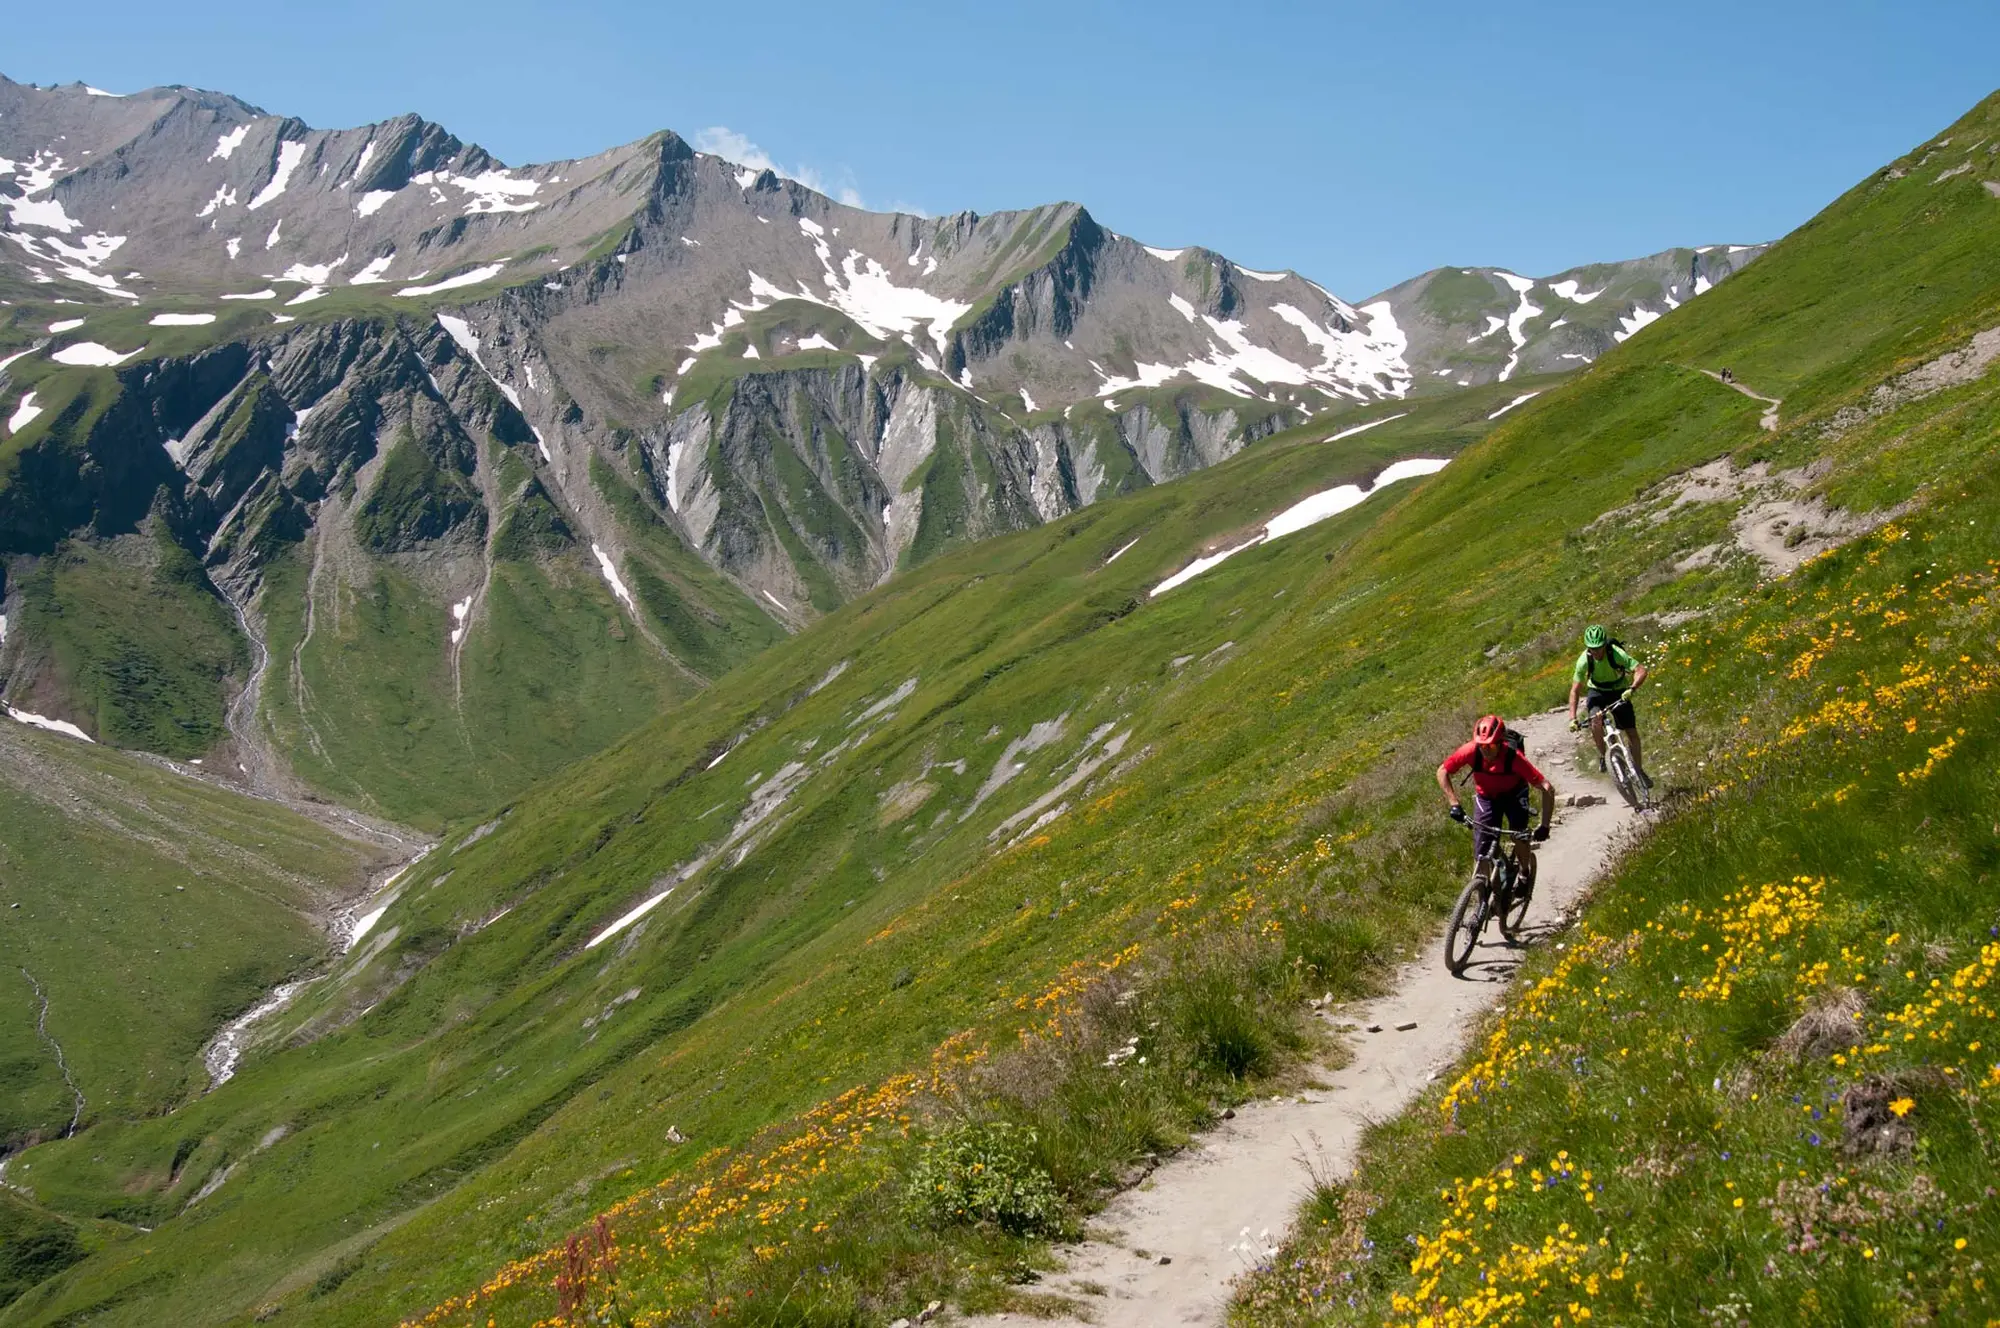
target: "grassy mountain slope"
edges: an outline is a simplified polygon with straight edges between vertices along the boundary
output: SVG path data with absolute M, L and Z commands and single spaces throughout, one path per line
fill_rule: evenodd
M 1992 886 L 2000 867 L 1993 817 L 2000 636 L 1992 523 L 2000 514 L 2000 377 L 1978 364 L 1924 386 L 1900 375 L 2000 323 L 2000 289 L 1987 262 L 2000 212 L 1960 164 L 1993 170 L 1981 147 L 2000 125 L 1998 98 L 1844 197 L 1701 312 L 1641 342 L 1648 357 L 1725 358 L 1766 390 L 1785 392 L 1788 427 L 1738 454 L 1823 467 L 1820 490 L 1862 508 L 1908 503 L 1896 522 L 1655 639 L 1654 748 L 1699 752 L 1701 768 L 1681 771 L 1686 801 L 1602 886 L 1565 950 L 1532 959 L 1519 998 L 1417 1109 L 1377 1133 L 1353 1182 L 1318 1192 L 1298 1237 L 1242 1291 L 1234 1316 L 1241 1324 L 1461 1322 L 1540 1318 L 1778 1323 L 1986 1321 L 1997 1307 L 1983 1268 L 2000 1238 L 1991 1203 L 1995 1026 Z
M 961 985 L 905 943 L 866 945 L 894 915 L 924 916 L 938 881 L 973 872 L 978 895 L 1014 889 L 987 836 L 1067 765 L 1094 725 L 1151 703 L 1156 725 L 1171 726 L 1180 695 L 1217 686 L 1212 651 L 1287 607 L 1252 574 L 1248 590 L 1228 591 L 1232 568 L 1376 519 L 1399 495 L 1231 563 L 1141 611 L 1147 588 L 1200 549 L 1304 495 L 1413 451 L 1449 453 L 1480 434 L 1503 397 L 1489 392 L 1430 406 L 1334 445 L 1311 432 L 1273 440 L 1184 486 L 1167 486 L 931 564 L 732 674 L 670 717 L 508 809 L 477 838 L 460 830 L 416 872 L 368 942 L 281 1019 L 327 1037 L 253 1061 L 226 1087 L 166 1119 L 93 1129 L 89 1151 L 36 1154 L 35 1195 L 65 1213 L 98 1214 L 140 1192 L 157 1230 L 26 1299 L 12 1312 L 27 1321 L 92 1305 L 132 1316 L 221 1321 L 275 1300 L 326 1315 L 379 1316 L 385 1295 L 416 1311 L 506 1258 L 544 1243 L 606 1186 L 613 1197 L 693 1162 L 701 1149 L 668 1150 L 638 1174 L 609 1164 L 654 1151 L 670 1123 L 703 1143 L 744 1138 L 839 1087 L 924 1054 L 967 1010 L 1010 1009 L 1024 957 L 1055 967 L 1090 952 L 1107 920 L 982 948 L 973 938 L 1018 913 L 1019 896 L 954 915 L 949 954 L 972 952 L 985 977 Z M 686 893 L 604 948 L 580 952 L 584 942 L 703 846 L 717 847 L 793 761 L 820 763 L 778 812 L 734 843 Z M 1069 710 L 1062 741 L 1022 758 L 1035 772 L 1007 784 L 961 824 L 1008 743 Z M 812 1075 L 770 1055 L 843 1004 L 868 1014 L 820 1047 Z M 702 1092 L 753 1044 L 761 1049 L 725 1097 Z M 420 1264 L 370 1250 L 392 1222 Z M 172 1215 L 232 1162 L 247 1162 L 184 1217 Z M 468 1226 L 462 1204 L 504 1205 L 506 1222 Z M 171 1177 L 154 1163 L 191 1139 L 195 1145 Z M 280 1122 L 292 1132 L 265 1151 L 256 1146 Z M 901 702 L 883 705 L 913 673 L 920 682 Z M 659 1081 L 661 1054 L 686 1062 Z M 203 1271 L 155 1281 L 161 1268 Z
M 312 914 L 357 890 L 386 856 L 370 845 L 342 837 L 275 804 L 256 801 L 130 756 L 8 723 L 0 726 L 0 811 L 8 830 L 0 848 L 1 963 L 15 987 L 0 1044 L 8 1091 L 0 1101 L 0 1141 L 10 1150 L 65 1130 L 76 1106 L 48 1039 L 61 1045 L 76 1091 L 84 1094 L 83 1123 L 150 1114 L 173 1106 L 207 1083 L 197 1052 L 220 1023 L 252 1005 L 278 981 L 311 965 L 326 944 Z M 37 1033 L 37 986 L 47 1001 L 44 1036 Z
M 1874 1012 L 1969 962 L 1991 919 L 1972 906 L 1993 858 L 1976 781 L 1996 644 L 1985 528 L 1994 516 L 1992 375 L 1926 396 L 1877 388 L 2000 322 L 2000 282 L 1978 277 L 2000 208 L 1950 157 L 1846 198 L 1735 280 L 1508 416 L 1440 475 L 1148 597 L 1161 575 L 1360 463 L 1480 432 L 1511 392 L 1453 399 L 1457 419 L 1413 414 L 1332 447 L 1274 441 L 1200 475 L 929 563 L 750 664 L 663 723 L 533 792 L 426 860 L 370 945 L 296 1018 L 341 1031 L 263 1060 L 171 1120 L 114 1125 L 32 1152 L 38 1198 L 76 1217 L 146 1194 L 162 1224 L 82 1263 L 18 1301 L 3 1321 L 225 1322 L 275 1308 L 321 1322 L 529 1323 L 576 1307 L 658 1321 L 845 1322 L 889 1317 L 945 1293 L 972 1305 L 1030 1301 L 1031 1234 L 1072 1222 L 1101 1187 L 1306 1050 L 1302 999 L 1361 992 L 1456 892 L 1465 845 L 1438 817 L 1428 771 L 1476 710 L 1552 704 L 1584 620 L 1607 617 L 1662 671 L 1650 751 L 1687 806 L 1640 855 L 1631 900 L 1701 901 L 1819 871 L 1842 913 L 1826 944 L 1899 925 L 1897 968 L 1855 967 L 1891 987 Z M 1658 1030 L 1660 1106 L 1584 1105 L 1569 1055 L 1483 1120 L 1384 1141 L 1396 1199 L 1323 1236 L 1397 1251 L 1450 1216 L 1439 1175 L 1471 1176 L 1615 1134 L 1585 1166 L 1643 1168 L 1665 1131 L 1708 1140 L 1715 1119 L 1692 1108 L 1725 1031 L 1740 1063 L 1796 1013 L 1791 943 L 1748 1002 L 1592 1024 L 1590 1037 Z M 1720 458 L 1830 461 L 1789 498 L 1803 549 L 1855 528 L 1806 500 L 1828 492 L 1910 505 L 1893 524 L 1778 581 L 1737 541 L 1732 519 L 1762 495 L 1677 503 L 1673 477 Z M 1695 1252 L 1673 1242 L 1679 1202 L 1633 1207 L 1622 1244 L 1569 1251 L 1547 1208 L 1517 1271 L 1552 1248 L 1631 1316 L 1758 1277 L 1731 1233 Z M 1955 1209 L 1986 1184 L 1975 1113 L 1939 1068 L 1910 1082 L 1926 1151 L 1855 1160 L 1852 1184 L 1909 1192 L 1917 1165 Z M 1840 360 L 1815 339 L 1763 363 L 1787 398 L 1776 435 L 1758 426 L 1762 406 L 1702 374 L 1760 339 L 1785 290 L 1852 310 Z M 969 1149 L 1018 1186 L 995 1222 L 967 1226 L 927 1197 Z M 1883 810 L 1797 829 L 1815 789 L 1874 781 Z M 1864 1243 L 1841 1247 L 1844 1304 L 1882 1305 L 1888 1281 Z M 1985 1286 L 1938 1257 L 1921 1305 L 1984 1307 Z M 1839 264 L 1857 236 L 1915 226 L 1908 262 Z M 1918 655 L 1846 634 L 1850 611 L 1917 632 Z M 1386 1255 L 1359 1290 L 1387 1304 L 1409 1264 Z M 1731 1161 L 1702 1148 L 1657 1157 L 1658 1175 Z M 1337 1310 L 1313 1285 L 1282 1285 L 1252 1316 L 1311 1292 L 1316 1315 Z M 1984 150 L 2000 98 L 1950 135 Z M 146 1187 L 182 1139 L 198 1140 L 179 1179 Z M 1638 999 L 1664 1000 L 1658 971 L 1633 969 Z M 657 899 L 643 920 L 591 947 L 611 921 Z M 192 1211 L 164 1220 L 215 1175 L 228 1178 Z M 1916 854 L 1871 826 L 1928 832 Z M 1672 1302 L 1616 1301 L 1643 1284 Z M 1620 1252 L 1648 1265 L 1613 1281 Z M 1852 710 L 1865 671 L 1871 719 Z
M 115 371 L 61 366 L 33 354 L 10 366 L 2 392 L 34 406 L 0 444 L 0 600 L 11 616 L 0 672 L 10 704 L 74 722 L 106 742 L 234 767 L 228 709 L 268 652 L 256 720 L 302 780 L 325 796 L 427 827 L 491 804 L 605 745 L 785 633 L 739 588 L 699 559 L 656 508 L 591 456 L 588 479 L 564 492 L 521 414 L 430 318 L 410 319 L 378 295 L 362 320 L 351 298 L 246 351 L 238 323 L 166 328 L 149 346 L 168 359 Z M 607 584 L 594 544 L 640 588 L 625 606 Z M 123 310 L 119 333 L 151 331 L 139 313 Z M 9 334 L 33 330 L 16 309 Z

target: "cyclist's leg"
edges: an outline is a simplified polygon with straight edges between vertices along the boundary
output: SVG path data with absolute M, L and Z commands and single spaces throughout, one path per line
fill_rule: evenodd
M 1500 806 L 1501 818 L 1508 829 L 1516 831 L 1526 831 L 1530 822 L 1530 788 L 1525 785 L 1514 793 L 1503 798 Z M 1529 844 L 1525 839 L 1511 840 L 1511 853 L 1518 874 L 1516 879 L 1524 879 L 1528 870 Z
M 1498 819 L 1498 806 L 1484 796 L 1475 794 L 1472 823 L 1474 834 L 1475 861 L 1486 853 L 1495 836 L 1493 832 Z
M 1605 717 L 1603 709 L 1597 702 L 1595 696 L 1586 699 L 1589 722 L 1589 731 L 1595 745 L 1600 762 L 1600 771 L 1604 768 L 1606 750 Z

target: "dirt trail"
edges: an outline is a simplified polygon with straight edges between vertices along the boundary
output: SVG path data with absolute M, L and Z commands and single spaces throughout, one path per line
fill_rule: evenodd
M 1779 426 L 1778 412 L 1783 399 L 1761 395 L 1734 378 L 1724 379 L 1719 372 L 1703 369 L 1701 373 L 1753 399 L 1766 404 L 1767 408 L 1760 417 L 1760 426 L 1767 431 L 1775 431 Z
M 1335 1027 L 1350 1031 L 1351 1063 L 1321 1076 L 1328 1086 L 1288 1098 L 1254 1102 L 1153 1173 L 1145 1185 L 1116 1197 L 1092 1225 L 1115 1235 L 1059 1250 L 1068 1266 L 1037 1289 L 1075 1299 L 1090 1322 L 1112 1328 L 1223 1324 L 1232 1280 L 1275 1251 L 1309 1185 L 1305 1158 L 1324 1174 L 1349 1174 L 1365 1127 L 1397 1113 L 1456 1061 L 1477 1018 L 1500 1000 L 1524 952 L 1506 946 L 1491 925 L 1462 981 L 1450 979 L 1443 968 L 1441 931 L 1397 971 L 1387 995 L 1323 1014 Z M 1601 872 L 1621 837 L 1638 831 L 1644 821 L 1624 807 L 1593 757 L 1573 761 L 1577 746 L 1560 713 L 1531 716 L 1517 725 L 1561 795 L 1590 793 L 1609 801 L 1585 808 L 1559 808 L 1554 833 L 1539 852 L 1538 886 L 1527 924 L 1534 943 L 1550 943 L 1564 916 Z M 1024 1328 L 1047 1320 L 1005 1314 L 962 1321 L 986 1328 Z

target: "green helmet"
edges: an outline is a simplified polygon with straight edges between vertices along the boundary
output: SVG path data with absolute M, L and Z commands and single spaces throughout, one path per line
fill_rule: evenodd
M 1605 646 L 1609 638 L 1607 630 L 1602 625 L 1592 624 L 1586 628 L 1583 638 L 1584 646 L 1589 649 L 1595 649 Z

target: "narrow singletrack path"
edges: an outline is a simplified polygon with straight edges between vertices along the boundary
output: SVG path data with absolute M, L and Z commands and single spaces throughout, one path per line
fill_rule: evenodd
M 1760 417 L 1760 426 L 1767 431 L 1776 431 L 1779 426 L 1778 414 L 1783 399 L 1761 395 L 1734 378 L 1724 379 L 1720 372 L 1704 369 L 1700 371 L 1717 382 L 1768 406 Z
M 1364 1129 L 1399 1112 L 1457 1060 L 1478 1017 L 1499 1002 L 1526 951 L 1505 945 L 1491 923 L 1462 979 L 1450 978 L 1442 962 L 1442 930 L 1396 971 L 1387 995 L 1323 1013 L 1345 1035 L 1354 1055 L 1347 1065 L 1321 1075 L 1327 1087 L 1251 1103 L 1155 1171 L 1140 1187 L 1118 1195 L 1092 1225 L 1108 1236 L 1058 1250 L 1068 1266 L 1036 1289 L 1076 1300 L 1088 1321 L 1106 1328 L 1158 1328 L 1223 1324 L 1232 1281 L 1276 1250 L 1311 1182 L 1306 1163 L 1326 1177 L 1350 1174 Z M 1560 799 L 1555 830 L 1538 852 L 1538 881 L 1527 924 L 1530 945 L 1552 944 L 1568 915 L 1625 837 L 1639 832 L 1645 821 L 1624 806 L 1610 781 L 1598 773 L 1586 739 L 1569 735 L 1563 713 L 1543 713 L 1519 721 L 1532 757 L 1556 785 Z M 963 1321 L 983 1328 L 1027 1328 L 1047 1320 L 1005 1314 Z M 1560 807 L 1566 797 L 1589 794 L 1605 800 L 1586 807 Z

